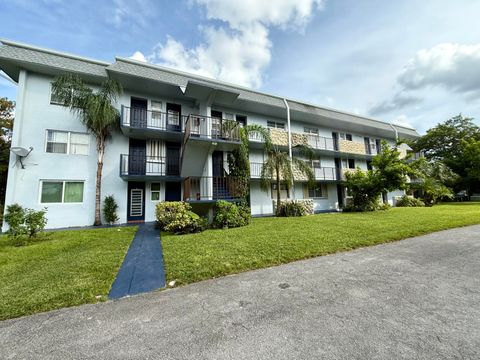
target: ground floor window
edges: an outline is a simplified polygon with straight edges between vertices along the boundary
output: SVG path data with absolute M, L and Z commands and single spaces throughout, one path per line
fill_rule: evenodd
M 280 197 L 281 199 L 285 199 L 289 198 L 289 191 L 288 187 L 285 183 L 281 183 L 280 186 Z M 272 199 L 277 199 L 277 185 L 276 183 L 272 183 L 271 190 L 271 195 Z
M 160 201 L 160 183 L 151 183 L 151 200 L 154 201 Z
M 316 185 L 311 186 L 307 186 L 308 194 L 308 198 L 327 198 L 327 189 L 325 184 L 319 183 L 314 184 Z
M 46 180 L 41 182 L 41 203 L 83 203 L 84 181 L 48 181 Z

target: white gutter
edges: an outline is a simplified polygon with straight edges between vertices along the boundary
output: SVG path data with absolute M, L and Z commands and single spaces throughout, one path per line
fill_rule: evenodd
M 283 99 L 287 112 L 287 126 L 288 136 L 288 140 L 289 156 L 291 160 L 292 158 L 292 145 L 291 136 L 290 117 L 290 108 L 286 99 L 284 97 Z
M 391 123 L 388 124 L 391 126 L 395 133 L 395 138 L 397 141 L 399 137 L 398 136 L 398 131 L 395 126 Z

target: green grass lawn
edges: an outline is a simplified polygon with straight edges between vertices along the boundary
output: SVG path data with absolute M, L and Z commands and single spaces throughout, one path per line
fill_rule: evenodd
M 167 281 L 176 280 L 179 285 L 253 269 L 262 268 L 301 259 L 383 243 L 450 228 L 480 223 L 480 203 L 452 203 L 428 208 L 394 208 L 390 210 L 367 213 L 340 213 L 322 214 L 298 218 L 255 218 L 250 225 L 242 228 L 223 230 L 209 230 L 202 233 L 181 236 L 162 234 L 162 243 L 167 276 Z
M 109 290 L 136 231 L 136 227 L 48 232 L 43 234 L 37 239 L 24 246 L 15 247 L 7 236 L 0 236 L 0 320 L 11 318 L 64 307 L 106 300 Z

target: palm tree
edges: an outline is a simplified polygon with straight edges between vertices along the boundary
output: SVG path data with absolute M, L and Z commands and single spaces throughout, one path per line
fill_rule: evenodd
M 52 85 L 52 90 L 53 94 L 59 101 L 69 108 L 72 113 L 77 116 L 86 127 L 96 138 L 97 160 L 96 183 L 95 220 L 93 225 L 101 225 L 101 186 L 103 162 L 107 139 L 110 135 L 112 129 L 116 126 L 118 126 L 119 112 L 113 105 L 122 92 L 122 86 L 116 81 L 112 79 L 105 80 L 97 91 L 92 90 L 78 75 L 61 75 L 56 78 Z
M 237 193 L 242 194 L 242 197 L 246 198 L 249 192 L 250 176 L 249 149 L 249 136 L 252 134 L 256 134 L 265 144 L 266 148 L 271 146 L 269 130 L 260 125 L 254 124 L 250 124 L 243 127 L 239 130 L 241 145 L 230 153 L 228 155 L 229 175 L 238 179 L 237 183 L 236 183 L 239 188 Z
M 261 179 L 261 183 L 260 183 L 262 190 L 267 191 L 272 182 L 276 182 L 277 192 L 277 200 L 276 213 L 278 214 L 280 207 L 281 196 L 280 191 L 281 183 L 286 184 L 288 190 L 293 186 L 295 181 L 293 168 L 295 168 L 297 172 L 307 178 L 309 185 L 314 185 L 315 177 L 312 167 L 305 161 L 295 157 L 290 158 L 289 154 L 281 150 L 276 146 L 270 146 L 266 148 L 267 158 L 262 166 Z M 293 148 L 298 150 L 300 156 L 304 157 L 310 160 L 314 160 L 314 151 L 309 145 L 298 145 Z

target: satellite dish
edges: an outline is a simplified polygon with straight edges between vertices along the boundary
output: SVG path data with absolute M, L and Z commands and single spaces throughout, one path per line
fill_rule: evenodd
M 22 159 L 27 157 L 33 149 L 33 147 L 29 147 L 29 149 L 28 149 L 21 147 L 11 147 L 10 151 L 16 155 L 17 155 L 19 161 L 23 169 L 25 168 L 23 163 L 22 160 Z

